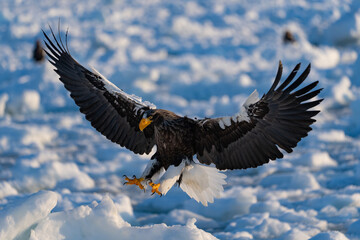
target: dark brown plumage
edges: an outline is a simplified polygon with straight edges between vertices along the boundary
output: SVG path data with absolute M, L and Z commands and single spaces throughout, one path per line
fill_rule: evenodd
M 294 36 L 290 31 L 286 30 L 283 36 L 283 39 L 284 43 L 295 43 L 296 41 L 295 37 Z
M 42 62 L 44 60 L 45 56 L 45 54 L 42 46 L 40 41 L 38 40 L 37 40 L 34 47 L 33 52 L 33 59 L 37 62 Z
M 197 154 L 199 161 L 207 164 L 214 163 L 218 169 L 242 169 L 259 166 L 277 158 L 282 158 L 283 154 L 279 151 L 279 147 L 290 153 L 300 140 L 311 130 L 310 125 L 316 121 L 312 117 L 320 112 L 308 110 L 319 104 L 322 100 L 309 101 L 320 93 L 321 89 L 310 92 L 318 83 L 317 81 L 299 90 L 292 92 L 303 82 L 310 72 L 310 64 L 297 80 L 293 81 L 296 74 L 300 67 L 299 63 L 285 81 L 278 87 L 279 82 L 282 74 L 282 65 L 280 64 L 276 78 L 270 90 L 258 101 L 250 105 L 247 110 L 250 121 L 233 122 L 230 126 L 222 130 L 217 123 L 217 119 L 211 119 L 203 123 L 201 134 L 202 137 L 197 146 L 198 151 Z
M 155 161 L 144 173 L 144 178 L 151 180 L 154 174 L 158 173 L 161 168 L 167 169 L 171 166 L 178 166 L 185 159 L 191 162 L 195 154 L 200 163 L 209 164 L 213 163 L 219 169 L 242 169 L 259 166 L 272 160 L 283 157 L 282 149 L 290 153 L 300 140 L 306 136 L 311 129 L 310 125 L 316 121 L 312 118 L 320 111 L 309 110 L 323 101 L 314 99 L 322 89 L 312 90 L 317 86 L 318 80 L 302 88 L 298 88 L 310 73 L 310 64 L 305 70 L 295 81 L 294 79 L 301 65 L 297 65 L 284 82 L 280 83 L 283 68 L 281 62 L 274 82 L 269 91 L 259 99 L 253 94 L 243 106 L 243 112 L 231 117 L 195 119 L 179 116 L 172 112 L 161 109 L 156 109 L 150 104 L 142 102 L 120 90 L 98 73 L 89 71 L 72 58 L 67 47 L 67 37 L 65 47 L 61 39 L 57 39 L 51 30 L 53 41 L 44 33 L 46 39 L 47 53 L 50 63 L 54 65 L 59 76 L 80 110 L 96 129 L 110 140 L 138 154 L 149 153 L 156 144 L 157 150 L 153 157 Z M 130 180 L 129 184 L 141 185 L 137 178 Z

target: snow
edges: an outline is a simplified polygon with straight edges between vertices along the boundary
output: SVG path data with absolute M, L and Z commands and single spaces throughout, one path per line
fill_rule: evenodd
M 335 231 L 331 231 L 331 232 L 320 233 L 315 236 L 310 239 L 312 240 L 346 240 L 350 239 L 346 237 L 343 233 Z
M 328 131 L 320 133 L 318 135 L 319 140 L 321 140 L 327 142 L 339 142 L 348 141 L 352 140 L 350 138 L 346 136 L 345 132 L 342 130 L 337 130 L 333 129 Z
M 360 239 L 360 69 L 360 3 L 355 0 L 313 1 L 309 0 L 293 1 L 194 1 L 99 1 L 30 1 L 0 1 L 0 4 L 0 212 L 0 239 L 117 239 L 121 236 L 130 239 Z M 124 186 L 123 174 L 140 176 L 148 163 L 151 155 L 136 155 L 107 140 L 93 129 L 78 109 L 48 62 L 34 63 L 31 58 L 35 40 L 42 39 L 41 28 L 48 32 L 48 22 L 56 32 L 60 17 L 62 35 L 69 26 L 68 46 L 73 56 L 86 67 L 93 66 L 118 87 L 108 84 L 109 89 L 127 93 L 126 97 L 150 102 L 161 108 L 172 110 L 178 114 L 201 118 L 205 117 L 238 116 L 250 102 L 244 103 L 256 88 L 260 98 L 272 85 L 280 59 L 284 65 L 283 80 L 298 62 L 302 63 L 301 72 L 309 62 L 313 65 L 306 84 L 319 79 L 319 88 L 324 88 L 319 97 L 325 99 L 317 109 L 321 110 L 309 136 L 302 140 L 291 154 L 258 168 L 221 172 L 227 176 L 224 191 L 206 207 L 192 199 L 179 188 L 174 187 L 163 197 L 151 196 L 149 188 L 145 193 L 134 186 Z M 296 43 L 283 44 L 283 36 L 286 30 L 293 33 Z M 218 123 L 225 128 L 230 117 Z M 256 99 L 255 93 L 249 99 Z
M 276 219 L 267 218 L 269 219 L 265 219 L 262 223 L 255 227 L 253 231 L 253 235 L 254 237 L 259 239 L 270 238 L 275 238 L 280 236 L 291 229 L 290 225 L 287 223 L 283 223 Z
M 9 204 L 8 208 L 1 210 L 0 219 L 0 224 L 1 228 L 0 233 L 0 239 L 12 239 L 16 237 L 29 235 L 27 233 L 32 226 L 40 221 L 50 214 L 50 212 L 55 206 L 57 202 L 57 194 L 53 192 L 40 192 L 33 195 L 28 196 L 25 200 L 20 200 L 13 202 L 15 203 Z
M 358 220 L 356 221 L 349 226 L 347 233 L 351 236 L 355 237 L 356 236 L 358 237 L 360 234 L 360 220 Z
M 6 94 L 1 95 L 0 98 L 0 117 L 3 117 L 5 113 L 5 107 L 9 97 L 8 98 L 8 94 L 4 93 Z
M 327 42 L 337 45 L 345 45 L 350 44 L 354 42 L 358 42 L 360 35 L 360 16 L 359 5 L 355 0 L 350 7 L 349 11 L 347 12 L 341 17 L 336 21 L 330 24 L 324 31 L 324 37 Z
M 311 172 L 303 171 L 299 171 L 301 172 L 283 173 L 273 174 L 266 177 L 261 180 L 260 184 L 261 186 L 266 187 L 275 186 L 280 189 L 311 189 L 315 190 L 320 188 L 320 186 L 318 182 Z
M 16 95 L 11 98 L 6 105 L 6 111 L 12 114 L 24 113 L 23 114 L 34 112 L 38 112 L 40 108 L 40 96 L 38 92 L 34 90 L 25 90 L 21 95 L 21 96 Z M 3 96 L 3 100 L 5 103 L 7 99 L 6 94 L 4 98 Z
M 81 206 L 70 211 L 50 214 L 45 218 L 38 222 L 37 226 L 31 230 L 30 239 L 98 239 L 102 238 L 109 239 L 117 239 L 120 237 L 126 239 L 144 239 L 145 236 L 159 237 L 169 239 L 177 239 L 177 237 L 184 239 L 216 239 L 210 234 L 199 229 L 194 225 L 195 219 L 189 220 L 186 226 L 168 226 L 164 224 L 156 224 L 151 226 L 139 227 L 133 227 L 121 217 L 114 203 L 109 196 L 105 196 L 100 203 L 94 202 L 87 206 Z
M 334 96 L 335 99 L 338 103 L 343 104 L 347 104 L 356 98 L 350 88 L 351 84 L 351 82 L 349 78 L 347 77 L 343 77 L 338 84 L 334 85 L 334 86 L 332 89 Z
M 339 166 L 338 165 L 338 163 L 333 159 L 329 156 L 328 152 L 315 152 L 313 153 L 308 155 L 307 154 L 305 158 L 300 160 L 298 163 L 307 166 L 314 168 L 333 167 Z

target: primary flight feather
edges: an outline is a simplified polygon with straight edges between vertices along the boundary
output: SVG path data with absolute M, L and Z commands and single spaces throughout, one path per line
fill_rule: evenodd
M 277 74 L 270 90 L 260 98 L 255 90 L 242 107 L 241 111 L 237 115 L 227 117 L 196 119 L 180 116 L 170 111 L 162 109 L 156 109 L 153 104 L 141 101 L 138 97 L 128 94 L 118 88 L 95 70 L 90 71 L 77 62 L 71 55 L 67 47 L 67 32 L 65 46 L 60 36 L 56 37 L 50 27 L 53 41 L 44 31 L 46 50 L 50 63 L 56 67 L 55 71 L 75 102 L 94 128 L 110 140 L 138 154 L 148 154 L 156 144 L 157 150 L 140 178 L 129 178 L 125 176 L 126 184 L 134 184 L 145 190 L 146 184 L 150 185 L 152 193 L 165 194 L 176 182 L 191 197 L 205 205 L 209 202 L 213 202 L 215 197 L 219 197 L 225 183 L 225 175 L 217 170 L 254 168 L 275 159 L 283 157 L 282 149 L 290 153 L 300 140 L 306 136 L 311 129 L 310 125 L 316 121 L 312 118 L 320 112 L 311 109 L 320 103 L 322 99 L 315 100 L 321 89 L 314 90 L 319 81 L 313 82 L 304 87 L 299 87 L 310 73 L 310 64 L 296 80 L 295 76 L 300 68 L 300 63 L 280 85 L 283 67 L 280 61 Z M 201 164 L 196 164 L 193 159 L 195 155 Z M 205 166 L 213 163 L 216 168 Z

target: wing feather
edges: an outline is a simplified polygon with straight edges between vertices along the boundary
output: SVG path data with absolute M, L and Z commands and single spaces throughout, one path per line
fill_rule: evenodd
M 268 94 L 274 91 L 274 90 L 280 81 L 281 79 L 283 68 L 283 66 L 280 60 L 279 63 L 277 74 L 275 78 L 274 82 L 269 90 L 270 91 L 266 94 Z
M 323 99 L 313 100 L 320 93 L 322 89 L 312 90 L 317 86 L 318 81 L 312 83 L 300 89 L 296 90 L 304 81 L 310 72 L 310 64 L 296 80 L 293 80 L 300 68 L 300 64 L 297 64 L 295 68 L 280 86 L 279 85 L 282 73 L 282 65 L 280 61 L 277 75 L 269 91 L 260 99 L 246 101 L 242 109 L 243 113 L 238 114 L 237 116 L 246 116 L 242 118 L 234 117 L 231 118 L 231 124 L 227 126 L 223 122 L 230 117 L 198 120 L 199 126 L 197 134 L 200 136 L 196 143 L 197 158 L 202 163 L 208 164 L 213 163 L 220 169 L 241 169 L 259 166 L 272 160 L 283 157 L 282 149 L 289 153 L 293 151 L 299 141 L 306 136 L 311 129 L 310 125 L 316 121 L 312 118 L 320 112 L 310 109 L 318 105 Z
M 153 129 L 150 127 L 143 132 L 139 131 L 138 124 L 145 110 L 155 107 L 152 105 L 146 104 L 142 102 L 136 97 L 127 94 L 118 88 L 97 72 L 92 72 L 82 66 L 71 56 L 67 47 L 67 31 L 66 34 L 66 47 L 64 46 L 59 32 L 59 38 L 57 39 L 50 26 L 51 33 L 53 40 L 43 31 L 45 38 L 44 42 L 47 48 L 45 51 L 49 58 L 49 62 L 56 67 L 55 72 L 60 76 L 60 80 L 68 91 L 75 102 L 80 108 L 80 110 L 91 123 L 92 126 L 110 140 L 123 146 L 136 153 L 142 154 L 150 152 L 155 143 L 153 133 Z
M 297 73 L 300 68 L 300 64 L 301 63 L 297 64 L 286 80 L 281 84 L 277 90 L 280 91 L 282 90 L 293 80 Z M 280 77 L 281 79 L 281 76 Z

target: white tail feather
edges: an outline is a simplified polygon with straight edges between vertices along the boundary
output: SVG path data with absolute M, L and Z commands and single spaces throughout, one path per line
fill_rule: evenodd
M 224 191 L 223 186 L 227 182 L 224 180 L 226 177 L 226 175 L 222 173 L 217 169 L 212 167 L 206 166 L 192 162 L 191 163 L 188 159 L 184 159 L 179 166 L 170 166 L 162 176 L 160 177 L 159 181 L 160 185 L 159 190 L 164 196 L 168 192 L 179 179 L 182 174 L 182 176 L 180 184 L 180 188 L 185 192 L 192 198 L 206 206 L 210 203 L 214 203 L 214 198 L 219 198 L 222 191 Z M 148 170 L 152 166 L 148 166 L 143 175 L 147 174 Z M 152 179 L 153 181 L 156 179 Z
M 206 206 L 208 205 L 208 202 L 213 203 L 215 198 L 219 198 L 222 191 L 223 193 L 223 185 L 227 183 L 225 182 L 226 174 L 221 173 L 215 168 L 198 164 L 192 164 L 185 167 L 182 173 L 182 179 L 180 185 L 181 189 L 185 192 L 192 198 Z
M 172 165 L 172 166 L 169 167 L 161 178 L 160 181 L 160 186 L 159 191 L 164 195 L 169 191 L 179 178 L 183 170 L 184 168 L 185 170 L 185 161 L 183 161 L 180 165 L 176 167 Z

